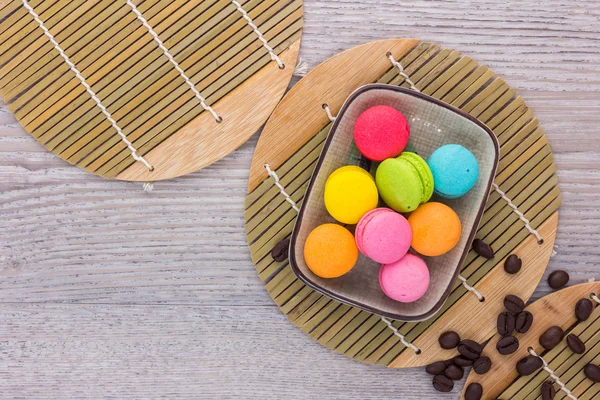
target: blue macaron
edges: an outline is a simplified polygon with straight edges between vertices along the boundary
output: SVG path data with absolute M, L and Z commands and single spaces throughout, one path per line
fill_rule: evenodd
M 439 148 L 432 153 L 427 162 L 434 179 L 434 190 L 435 194 L 443 198 L 450 199 L 459 198 L 468 192 L 477 182 L 479 175 L 479 167 L 476 157 L 468 150 L 462 146 L 457 144 L 448 144 Z

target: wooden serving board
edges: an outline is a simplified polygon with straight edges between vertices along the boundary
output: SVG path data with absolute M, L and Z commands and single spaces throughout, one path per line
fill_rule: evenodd
M 245 214 L 247 238 L 252 259 L 260 277 L 274 301 L 293 323 L 324 346 L 361 362 L 397 367 L 414 367 L 449 358 L 450 351 L 440 350 L 437 340 L 440 333 L 452 329 L 471 339 L 484 342 L 494 334 L 497 315 L 504 296 L 510 293 L 528 299 L 534 291 L 546 267 L 553 249 L 561 200 L 551 149 L 538 121 L 519 95 L 488 68 L 455 51 L 414 39 L 395 39 L 370 43 L 350 49 L 322 63 L 291 89 L 274 111 L 259 140 L 251 168 Z M 447 302 L 438 314 L 425 322 L 416 323 L 394 322 L 400 333 L 422 350 L 420 356 L 406 348 L 378 316 L 337 302 L 308 288 L 294 276 L 287 261 L 275 262 L 270 254 L 273 246 L 290 235 L 297 215 L 275 186 L 264 167 L 266 163 L 279 175 L 281 183 L 294 201 L 300 204 L 331 124 L 321 105 L 327 103 L 335 115 L 351 92 L 364 84 L 378 82 L 408 87 L 386 56 L 387 51 L 401 62 L 409 76 L 423 92 L 460 108 L 487 124 L 497 136 L 501 147 L 501 158 L 495 181 L 525 215 L 545 240 L 540 245 L 496 192 L 491 193 L 477 236 L 492 245 L 497 256 L 489 262 L 471 252 L 461 270 L 462 275 L 486 297 L 481 303 L 457 281 Z M 515 252 L 523 259 L 524 267 L 518 275 L 507 275 L 503 269 L 504 258 Z
M 247 140 L 268 118 L 286 90 L 296 64 L 303 22 L 303 0 L 238 0 L 285 66 L 280 69 L 231 0 L 194 0 L 190 1 L 158 0 L 136 0 L 135 4 L 197 89 L 224 121 L 220 124 L 205 110 L 183 79 L 124 0 L 33 0 L 29 3 L 92 88 L 136 149 L 155 169 L 151 172 L 141 162 L 136 162 L 109 122 L 20 0 L 0 0 L 0 94 L 21 125 L 37 140 L 62 159 L 103 177 L 137 181 L 153 181 L 175 177 L 200 169 L 225 156 Z
M 595 301 L 591 300 L 596 308 L 588 320 L 579 323 L 575 316 L 575 304 L 582 298 L 590 298 L 591 294 L 600 294 L 600 281 L 572 286 L 546 296 L 529 305 L 526 309 L 534 315 L 534 323 L 526 334 L 515 334 L 520 343 L 519 349 L 511 355 L 503 356 L 498 353 L 495 346 L 500 337 L 497 333 L 486 346 L 483 353 L 492 359 L 492 367 L 487 374 L 478 375 L 471 371 L 464 387 L 474 382 L 479 382 L 484 389 L 484 399 L 541 399 L 540 387 L 542 383 L 550 379 L 549 373 L 541 369 L 532 375 L 520 377 L 515 368 L 517 361 L 528 355 L 528 347 L 532 347 L 537 354 L 542 356 L 548 363 L 550 367 L 572 393 L 576 397 L 581 400 L 597 399 L 600 395 L 600 383 L 594 383 L 584 376 L 583 369 L 588 362 L 600 363 L 600 309 Z M 552 350 L 546 352 L 539 343 L 539 337 L 548 327 L 560 326 L 566 334 L 573 333 L 580 337 L 586 346 L 586 352 L 582 355 L 574 354 L 568 347 L 565 340 Z M 558 385 L 554 384 L 557 391 L 556 400 L 566 398 L 566 393 L 558 390 Z

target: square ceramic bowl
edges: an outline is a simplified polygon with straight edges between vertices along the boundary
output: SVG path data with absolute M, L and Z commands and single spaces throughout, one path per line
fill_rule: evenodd
M 499 146 L 495 135 L 482 123 L 464 112 L 438 100 L 414 91 L 390 85 L 373 84 L 359 88 L 344 103 L 332 127 L 312 176 L 291 238 L 290 249 L 290 263 L 294 272 L 305 284 L 334 299 L 395 320 L 418 321 L 428 319 L 440 309 L 448 297 L 469 251 L 485 207 L 499 160 Z M 475 155 L 479 163 L 480 175 L 477 184 L 464 197 L 450 200 L 433 197 L 430 201 L 438 201 L 448 205 L 458 214 L 462 223 L 462 232 L 458 245 L 452 250 L 444 255 L 436 257 L 423 257 L 430 270 L 430 285 L 426 294 L 420 299 L 411 303 L 401 303 L 388 298 L 381 289 L 379 283 L 379 264 L 360 254 L 357 263 L 351 271 L 340 278 L 324 279 L 313 274 L 307 266 L 303 257 L 304 244 L 308 235 L 315 227 L 328 222 L 336 222 L 327 212 L 323 199 L 325 182 L 331 173 L 338 168 L 347 165 L 359 165 L 374 174 L 376 166 L 360 155 L 353 141 L 354 122 L 362 112 L 375 105 L 388 105 L 402 112 L 409 122 L 411 135 L 407 150 L 415 152 L 426 160 L 434 150 L 446 144 L 461 144 Z M 347 226 L 352 232 L 356 226 Z

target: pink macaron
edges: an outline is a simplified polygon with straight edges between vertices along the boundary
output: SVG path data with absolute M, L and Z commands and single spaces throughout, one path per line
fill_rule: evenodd
M 414 302 L 422 297 L 426 292 L 429 286 L 430 276 L 428 268 L 424 261 L 419 257 L 409 253 L 399 260 L 393 263 L 382 265 L 379 275 L 380 284 L 383 291 L 388 297 L 399 302 L 406 303 Z
M 403 114 L 391 106 L 378 105 L 370 108 L 365 111 L 357 118 L 354 128 L 354 140 L 357 147 L 363 156 L 373 161 L 380 162 L 388 158 L 392 158 L 398 156 L 404 150 L 408 143 L 410 132 L 409 124 Z
M 378 263 L 387 264 L 397 261 L 407 254 L 412 241 L 412 233 L 410 225 L 405 217 L 388 208 L 377 208 L 366 213 L 361 219 L 357 225 L 355 231 L 355 237 L 357 246 L 362 253 Z

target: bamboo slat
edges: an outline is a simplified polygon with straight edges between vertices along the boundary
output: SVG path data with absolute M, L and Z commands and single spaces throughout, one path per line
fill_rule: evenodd
M 251 256 L 261 280 L 276 303 L 292 322 L 324 346 L 359 361 L 396 367 L 418 366 L 449 357 L 437 344 L 438 333 L 451 328 L 475 340 L 484 341 L 493 335 L 498 308 L 504 295 L 515 292 L 525 299 L 530 297 L 544 271 L 552 251 L 557 225 L 557 212 L 561 199 L 552 152 L 537 119 L 513 89 L 487 68 L 453 50 L 441 48 L 434 44 L 405 39 L 375 42 L 343 52 L 315 68 L 286 95 L 263 130 L 252 163 L 245 209 L 246 230 Z M 294 201 L 301 204 L 311 174 L 331 125 L 320 105 L 327 103 L 335 114 L 347 96 L 361 85 L 374 82 L 408 86 L 384 56 L 389 51 L 400 60 L 409 76 L 423 92 L 466 110 L 489 126 L 497 136 L 501 146 L 501 160 L 495 181 L 545 238 L 541 246 L 496 192 L 491 194 L 477 236 L 484 239 L 494 247 L 497 257 L 488 261 L 470 252 L 460 273 L 487 298 L 481 303 L 457 281 L 448 300 L 441 311 L 431 319 L 418 323 L 393 322 L 399 331 L 424 351 L 418 356 L 406 349 L 378 316 L 340 304 L 303 285 L 292 273 L 287 261 L 275 262 L 269 254 L 273 246 L 290 235 L 297 216 L 267 175 L 263 165 L 268 162 Z M 513 253 L 519 254 L 527 266 L 516 280 L 503 271 L 504 258 Z M 469 319 L 474 313 L 487 316 L 476 321 Z M 282 131 L 287 133 L 287 140 L 281 140 Z
M 188 86 L 126 3 L 103 0 L 60 2 L 31 0 L 30 4 L 137 150 L 155 169 L 150 171 L 132 158 L 130 152 L 104 115 L 20 1 L 12 0 L 1 10 L 0 29 L 0 95 L 21 125 L 46 148 L 65 160 L 100 176 L 126 180 L 153 181 L 175 177 L 200 169 L 225 156 L 247 140 L 265 122 L 286 89 L 296 64 L 303 21 L 303 0 L 239 0 L 243 7 L 285 66 L 280 69 L 231 0 L 174 2 L 169 0 L 151 0 L 140 2 L 138 9 L 153 28 L 176 61 L 205 99 L 224 120 L 219 124 L 201 105 Z

